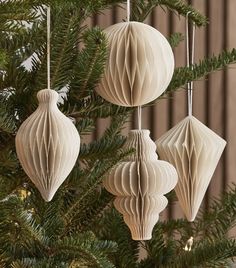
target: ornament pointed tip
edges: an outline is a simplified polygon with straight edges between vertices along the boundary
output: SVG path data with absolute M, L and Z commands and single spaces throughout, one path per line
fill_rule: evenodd
M 149 236 L 145 237 L 132 237 L 132 240 L 137 241 L 145 241 L 153 239 L 152 238 L 152 236 Z
M 137 241 L 142 241 L 151 240 L 152 238 L 152 232 L 153 228 L 147 228 L 141 224 L 142 225 L 138 227 L 142 227 L 140 228 L 135 227 L 137 226 L 130 226 L 132 240 Z M 143 230 L 140 230 L 141 229 Z
M 47 191 L 49 192 L 44 193 L 46 192 L 42 193 L 41 191 L 41 194 L 42 198 L 46 201 L 44 202 L 48 202 L 52 201 L 52 200 L 54 196 L 55 192 L 53 192 Z
M 53 200 L 51 199 L 53 198 L 47 198 L 43 197 L 44 201 L 48 203 Z
M 198 207 L 195 213 L 189 213 L 185 212 L 186 218 L 188 222 L 194 222 L 195 219 L 197 215 L 197 213 L 199 209 Z
M 194 222 L 195 218 L 196 217 L 190 217 L 192 218 L 187 218 L 188 222 Z

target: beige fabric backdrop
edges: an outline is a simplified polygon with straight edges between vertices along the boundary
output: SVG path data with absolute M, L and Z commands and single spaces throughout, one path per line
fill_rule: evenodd
M 207 208 L 211 197 L 220 195 L 227 187 L 231 183 L 236 181 L 236 87 L 236 71 L 235 66 L 231 66 L 226 70 L 214 73 L 194 83 L 194 103 L 193 112 L 196 117 L 217 133 L 228 141 L 227 147 L 222 157 L 214 175 L 203 204 L 203 208 Z M 225 49 L 230 49 L 236 46 L 236 15 L 235 17 L 236 4 L 236 0 L 192 0 L 191 2 L 195 8 L 199 10 L 209 18 L 209 27 L 197 29 L 196 36 L 196 61 L 203 58 L 214 54 L 216 55 Z M 143 128 L 147 128 L 151 130 L 152 139 L 156 139 L 174 125 L 186 116 L 187 111 L 186 94 L 185 90 L 181 89 L 170 98 L 159 100 L 155 107 L 151 107 L 143 109 Z M 184 33 L 185 25 L 185 20 L 167 11 L 158 8 L 148 17 L 147 22 L 156 28 L 166 36 L 174 32 L 180 32 Z M 91 25 L 98 25 L 104 28 L 114 23 L 119 22 L 126 18 L 126 12 L 120 8 L 114 8 L 112 11 L 108 11 L 101 15 L 94 17 L 87 23 Z M 183 41 L 180 46 L 174 50 L 175 56 L 176 66 L 181 66 L 185 64 L 185 45 Z M 172 217 L 181 217 L 183 215 L 177 202 L 174 206 L 169 206 L 162 215 L 163 218 Z M 93 138 L 98 137 L 102 132 L 106 124 L 103 120 L 99 120 Z M 127 129 L 136 127 L 136 122 L 127 125 Z

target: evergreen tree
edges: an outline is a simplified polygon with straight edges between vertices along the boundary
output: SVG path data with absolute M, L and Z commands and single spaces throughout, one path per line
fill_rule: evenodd
M 107 43 L 102 30 L 97 27 L 88 28 L 84 22 L 88 17 L 125 1 L 115 0 L 66 0 L 8 0 L 0 2 L 0 165 L 0 267 L 12 268 L 93 267 L 143 268 L 166 267 L 229 267 L 236 255 L 236 240 L 226 235 L 236 222 L 236 190 L 234 186 L 219 200 L 214 200 L 208 212 L 201 212 L 195 222 L 190 224 L 183 219 L 160 222 L 155 226 L 152 240 L 145 242 L 132 241 L 130 233 L 121 216 L 112 206 L 113 197 L 101 187 L 102 180 L 114 165 L 133 152 L 121 149 L 126 139 L 120 132 L 133 110 L 129 108 L 120 107 L 110 104 L 97 95 L 94 90 L 102 75 L 107 55 Z M 22 123 L 35 109 L 37 105 L 36 93 L 46 87 L 46 7 L 49 3 L 52 9 L 51 56 L 51 72 L 52 88 L 61 93 L 66 89 L 67 94 L 60 106 L 64 114 L 74 118 L 76 126 L 81 136 L 93 132 L 97 118 L 110 118 L 110 125 L 100 138 L 88 144 L 82 144 L 79 158 L 72 172 L 56 194 L 53 200 L 49 203 L 44 202 L 37 190 L 23 171 L 16 156 L 14 139 L 17 130 Z M 236 49 L 204 60 L 190 68 L 184 67 L 176 68 L 172 81 L 165 93 L 166 94 L 186 85 L 188 81 L 199 79 L 236 61 Z M 181 0 L 133 0 L 132 20 L 143 21 L 155 7 L 169 9 L 182 16 L 189 14 L 189 19 L 199 27 L 206 26 L 207 18 Z M 172 46 L 177 46 L 182 39 L 182 34 L 174 34 L 168 38 Z M 183 250 L 187 241 L 192 235 L 196 239 L 191 251 Z M 146 250 L 148 256 L 139 262 L 140 246 Z M 30 69 L 25 68 L 25 61 L 29 62 L 29 57 L 32 65 Z

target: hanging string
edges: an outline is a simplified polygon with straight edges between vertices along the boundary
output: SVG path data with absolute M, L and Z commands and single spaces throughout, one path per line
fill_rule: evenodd
M 140 106 L 138 106 L 138 130 L 141 130 L 142 128 L 142 107 Z
M 130 0 L 127 0 L 127 22 L 130 22 L 131 9 Z
M 138 130 L 141 130 L 142 124 L 142 112 L 141 108 L 142 110 L 141 106 L 138 106 L 138 116 L 137 114 L 138 120 Z M 130 22 L 131 10 L 131 5 L 130 0 L 127 0 L 127 22 Z
M 141 108 L 142 110 L 141 106 L 138 106 L 138 116 L 137 114 L 138 120 L 138 130 L 141 130 L 142 126 L 142 112 Z M 127 0 L 127 22 L 130 22 L 131 10 L 131 5 L 130 0 Z
M 194 59 L 195 49 L 195 32 L 196 26 L 195 28 L 195 24 L 193 21 L 192 31 L 191 50 L 191 54 L 190 56 L 189 37 L 189 13 L 191 12 L 188 12 L 186 16 L 186 47 L 187 61 L 187 65 L 188 69 L 191 65 L 191 69 L 193 70 Z M 187 86 L 188 96 L 188 115 L 191 116 L 192 116 L 193 97 L 193 81 L 189 82 L 188 82 Z
M 51 12 L 50 7 L 47 7 L 47 88 L 49 89 L 51 88 L 50 73 L 50 36 L 51 28 L 50 30 L 51 20 Z
M 138 130 L 141 130 L 142 126 L 142 107 L 140 106 L 138 106 L 138 117 L 137 115 L 138 119 Z M 127 22 L 130 22 L 131 11 L 131 7 L 130 0 L 127 0 Z

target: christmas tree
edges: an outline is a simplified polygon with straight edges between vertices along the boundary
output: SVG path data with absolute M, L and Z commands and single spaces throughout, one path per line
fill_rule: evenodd
M 222 198 L 213 200 L 208 210 L 200 213 L 195 221 L 191 223 L 184 219 L 161 221 L 155 225 L 152 240 L 143 242 L 133 241 L 128 228 L 119 213 L 112 206 L 113 197 L 102 186 L 102 181 L 106 176 L 108 171 L 133 151 L 122 149 L 126 139 L 122 134 L 124 126 L 134 111 L 132 108 L 120 107 L 107 102 L 95 93 L 95 89 L 102 76 L 107 57 L 107 40 L 101 28 L 88 26 L 86 22 L 87 18 L 125 2 L 117 0 L 84 1 L 76 0 L 55 0 L 51 1 L 29 0 L 0 1 L 0 45 L 0 197 L 0 267 L 26 268 L 61 267 L 146 267 L 231 267 L 236 253 L 236 240 L 227 234 L 236 223 L 236 190 L 233 186 Z M 47 66 L 46 39 L 46 6 L 51 5 L 51 74 L 52 88 L 61 95 L 60 109 L 66 116 L 74 118 L 75 124 L 82 138 L 92 133 L 96 126 L 97 119 L 109 118 L 109 124 L 102 136 L 89 142 L 82 142 L 79 158 L 73 170 L 56 194 L 51 202 L 46 203 L 22 169 L 16 155 L 15 146 L 15 135 L 20 125 L 37 107 L 36 93 L 40 90 L 46 88 Z M 231 51 L 224 51 L 220 55 L 204 59 L 190 68 L 184 67 L 176 68 L 171 82 L 165 93 L 165 97 L 190 81 L 199 79 L 214 71 L 219 70 L 236 61 L 236 49 Z M 205 27 L 208 19 L 182 0 L 133 0 L 131 18 L 135 21 L 144 21 L 154 8 L 164 8 L 185 17 L 189 15 L 189 20 L 199 27 Z M 176 33 L 168 37 L 172 47 L 178 46 L 184 35 Z M 169 201 L 175 202 L 175 195 L 171 193 L 168 197 Z

